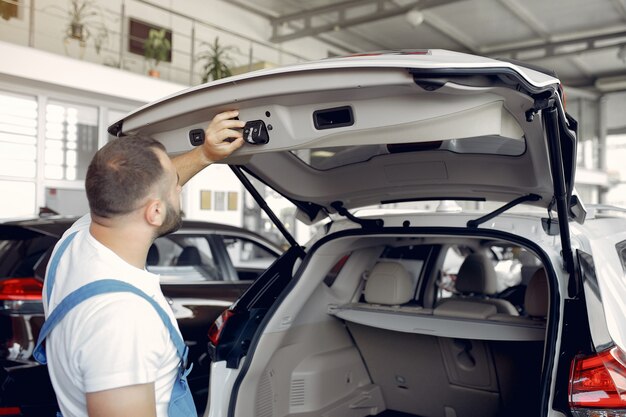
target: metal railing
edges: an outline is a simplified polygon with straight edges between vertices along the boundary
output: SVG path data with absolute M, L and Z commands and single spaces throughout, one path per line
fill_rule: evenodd
M 147 0 L 122 0 L 119 9 L 111 9 L 108 2 L 92 0 L 69 0 L 65 2 L 39 4 L 39 0 L 0 0 L 0 40 L 10 42 L 142 74 L 148 74 L 148 61 L 141 55 L 129 51 L 129 22 L 131 18 L 171 30 L 172 36 L 171 62 L 162 62 L 158 67 L 163 79 L 186 85 L 193 85 L 201 82 L 203 63 L 197 58 L 217 36 L 221 44 L 227 48 L 231 68 L 251 69 L 254 64 L 261 62 L 276 65 L 305 61 L 310 58 L 283 49 L 279 46 L 232 30 L 199 18 L 152 3 Z M 72 2 L 87 3 L 89 8 L 86 23 L 91 34 L 84 43 L 73 37 L 69 11 Z M 101 42 L 100 48 L 96 48 L 97 35 L 103 27 L 105 35 Z

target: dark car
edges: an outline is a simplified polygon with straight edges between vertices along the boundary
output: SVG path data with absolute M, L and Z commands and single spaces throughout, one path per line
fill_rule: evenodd
M 162 291 L 171 305 L 186 343 L 189 347 L 189 360 L 195 364 L 189 382 L 199 413 L 206 407 L 210 360 L 206 352 L 209 325 L 279 256 L 281 250 L 263 237 L 237 227 L 198 221 L 186 221 L 178 232 L 156 240 L 149 251 L 146 268 L 151 272 L 161 275 Z M 0 415 L 23 416 L 35 416 L 54 415 L 58 408 L 46 367 L 39 365 L 31 355 L 44 319 L 41 292 L 47 263 L 55 243 L 77 218 L 49 217 L 0 224 Z

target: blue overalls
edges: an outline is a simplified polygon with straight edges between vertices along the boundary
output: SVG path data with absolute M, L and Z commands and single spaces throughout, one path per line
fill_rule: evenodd
M 70 310 L 88 298 L 101 294 L 117 292 L 130 292 L 142 297 L 152 305 L 167 328 L 181 360 L 169 403 L 168 412 L 168 417 L 197 417 L 197 411 L 187 381 L 187 376 L 191 370 L 192 366 L 187 369 L 186 365 L 188 352 L 188 348 L 167 314 L 152 298 L 134 286 L 122 281 L 111 279 L 102 279 L 82 286 L 64 298 L 48 317 L 42 327 L 33 355 L 38 362 L 44 365 L 47 363 L 44 341 L 53 329 L 66 315 Z M 59 262 L 61 257 L 78 232 L 74 232 L 61 242 L 49 266 L 46 287 L 47 300 L 49 301 L 54 283 Z M 61 417 L 61 413 L 57 413 L 57 417 Z

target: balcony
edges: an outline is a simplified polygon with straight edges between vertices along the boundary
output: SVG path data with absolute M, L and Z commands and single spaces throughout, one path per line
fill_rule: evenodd
M 84 61 L 94 63 L 148 76 L 150 70 L 157 70 L 161 79 L 183 85 L 198 85 L 206 77 L 211 80 L 212 76 L 205 71 L 206 65 L 215 55 L 211 50 L 217 40 L 222 53 L 222 60 L 233 73 L 242 73 L 250 70 L 320 58 L 321 50 L 311 52 L 306 56 L 285 49 L 280 46 L 262 40 L 268 27 L 267 22 L 257 16 L 250 15 L 223 2 L 211 2 L 212 8 L 208 7 L 206 2 L 196 1 L 178 2 L 176 11 L 146 0 L 99 1 L 95 0 L 70 0 L 63 2 L 56 2 L 37 0 L 0 0 L 0 41 L 26 46 Z M 146 58 L 144 46 L 151 29 L 161 30 L 171 47 L 155 68 L 154 61 Z

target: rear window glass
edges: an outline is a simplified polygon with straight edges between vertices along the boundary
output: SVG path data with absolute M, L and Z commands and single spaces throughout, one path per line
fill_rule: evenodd
M 489 294 L 490 297 L 506 299 L 521 311 L 523 310 L 524 294 L 525 289 L 534 273 L 543 266 L 535 255 L 523 248 L 517 246 L 501 245 L 484 246 L 479 253 L 487 257 L 493 264 L 497 279 L 496 286 L 496 294 Z M 437 298 L 441 299 L 460 295 L 456 288 L 456 283 L 459 271 L 467 256 L 472 253 L 476 253 L 475 249 L 462 245 L 451 245 L 446 250 L 442 267 L 437 283 Z
M 412 288 L 413 294 L 415 294 L 421 277 L 422 276 L 425 263 L 433 251 L 433 246 L 429 245 L 407 245 L 409 246 L 389 247 L 384 250 L 380 258 L 382 260 L 386 260 L 396 262 L 402 264 L 409 274 L 412 281 Z
M 499 136 L 484 136 L 478 137 L 425 142 L 379 145 L 350 146 L 310 149 L 290 151 L 303 162 L 317 170 L 328 170 L 343 166 L 367 161 L 377 156 L 395 153 L 432 151 L 443 152 L 450 152 L 460 154 L 480 154 L 484 155 L 521 156 L 526 151 L 526 144 L 524 138 L 516 139 Z
M 149 272 L 159 274 L 162 283 L 180 284 L 207 281 L 214 281 L 224 279 L 214 257 L 212 248 L 205 236 L 189 236 L 175 234 L 156 239 L 148 253 L 146 268 Z
M 223 236 L 223 241 L 234 268 L 245 268 L 266 269 L 275 261 L 278 256 L 258 243 L 245 238 L 234 236 Z
M 483 254 L 489 258 L 493 263 L 497 278 L 497 292 L 499 293 L 511 287 L 518 285 L 527 285 L 533 273 L 542 266 L 537 257 L 526 250 L 516 246 L 503 246 L 495 245 L 486 248 Z M 442 277 L 439 283 L 439 287 L 441 291 L 440 297 L 445 298 L 450 296 L 456 293 L 455 284 L 458 273 L 465 259 L 473 250 L 462 245 L 452 245 L 447 250 L 444 260 L 442 270 Z
M 34 277 L 35 273 L 34 270 L 49 249 L 53 247 L 58 239 L 48 236 L 41 236 L 20 240 L 21 239 L 0 240 L 0 278 L 11 277 Z

